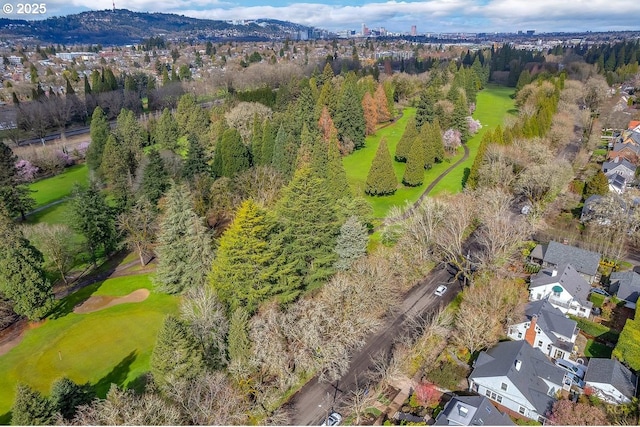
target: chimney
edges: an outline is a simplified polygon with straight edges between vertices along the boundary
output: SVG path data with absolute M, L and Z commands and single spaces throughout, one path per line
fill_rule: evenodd
M 558 273 L 557 267 L 554 267 L 551 273 L 551 275 L 552 277 L 556 277 Z
M 535 345 L 535 341 L 537 333 L 536 333 L 535 329 L 537 321 L 537 316 L 533 315 L 531 319 L 530 325 L 528 329 L 526 330 L 525 335 L 525 341 L 527 341 L 533 348 Z
M 516 360 L 515 363 L 515 367 L 517 371 L 520 371 L 521 365 L 522 365 L 522 361 L 520 360 Z

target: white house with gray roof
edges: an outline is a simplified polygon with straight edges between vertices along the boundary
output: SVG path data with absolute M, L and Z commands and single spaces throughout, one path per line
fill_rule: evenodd
M 509 326 L 507 333 L 508 337 L 514 340 L 527 340 L 531 346 L 539 349 L 547 356 L 556 359 L 568 359 L 573 352 L 575 343 L 578 333 L 577 322 L 567 317 L 547 300 L 532 301 L 527 304 L 523 321 Z
M 529 258 L 534 262 L 536 262 L 544 267 L 549 267 L 558 266 L 562 264 L 570 263 L 585 279 L 590 284 L 595 282 L 598 277 L 598 269 L 601 257 L 599 253 L 556 242 L 551 240 L 547 245 L 537 245 L 531 253 Z
M 434 425 L 465 426 L 511 426 L 515 425 L 508 415 L 499 411 L 485 396 L 454 396 L 454 397 L 446 404 L 441 412 L 437 415 Z
M 637 301 L 640 294 L 640 274 L 633 271 L 628 271 L 626 272 L 615 272 L 611 274 L 609 290 L 611 294 L 615 294 L 618 298 L 625 301 L 625 306 L 634 309 L 636 308 Z
M 588 317 L 593 305 L 588 299 L 591 286 L 577 271 L 571 264 L 562 264 L 556 267 L 544 269 L 535 275 L 531 277 L 529 289 L 529 301 L 536 301 L 547 300 L 551 305 L 559 310 L 564 314 L 571 314 L 583 317 Z
M 605 401 L 612 404 L 626 404 L 631 402 L 632 398 L 636 396 L 638 378 L 626 367 L 616 360 L 600 358 L 590 358 L 588 368 L 585 377 L 586 386 L 592 388 L 596 396 Z
M 550 411 L 556 399 L 556 395 L 561 389 L 570 390 L 571 380 L 565 375 L 566 371 L 552 363 L 539 349 L 531 347 L 528 342 L 523 340 L 501 342 L 491 349 L 481 352 L 474 364 L 474 368 L 469 378 L 470 390 L 487 397 L 501 405 L 529 419 L 544 422 L 546 414 Z

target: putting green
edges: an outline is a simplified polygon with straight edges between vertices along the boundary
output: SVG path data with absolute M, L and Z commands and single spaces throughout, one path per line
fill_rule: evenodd
M 40 325 L 26 332 L 21 342 L 6 354 L 0 357 L 0 416 L 10 410 L 13 403 L 15 387 L 19 380 L 48 395 L 52 383 L 64 375 L 78 383 L 91 382 L 100 396 L 105 396 L 111 383 L 127 386 L 135 386 L 136 382 L 149 368 L 150 357 L 158 331 L 166 314 L 177 313 L 179 298 L 154 292 L 148 275 L 138 275 L 111 279 L 84 289 L 62 301 L 61 309 Z M 142 287 L 151 290 L 151 295 L 144 301 L 117 305 L 87 314 L 72 313 L 73 306 L 92 295 L 124 296 Z

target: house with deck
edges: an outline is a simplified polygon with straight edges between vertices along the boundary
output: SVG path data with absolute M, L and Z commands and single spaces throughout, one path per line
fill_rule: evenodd
M 582 317 L 589 317 L 593 304 L 588 299 L 591 288 L 590 284 L 577 271 L 571 264 L 568 263 L 544 269 L 535 275 L 531 277 L 529 289 L 529 301 L 538 301 L 545 300 L 564 314 L 571 314 Z
M 598 270 L 601 257 L 599 253 L 583 249 L 551 240 L 548 244 L 538 244 L 530 254 L 530 260 L 544 267 L 556 267 L 562 264 L 570 263 L 580 275 L 582 275 L 589 284 L 599 281 L 600 277 Z

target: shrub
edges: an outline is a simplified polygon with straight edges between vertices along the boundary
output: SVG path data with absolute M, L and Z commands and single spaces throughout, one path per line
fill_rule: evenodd
M 640 342 L 640 323 L 638 320 L 628 319 L 619 338 L 616 346 L 613 351 L 612 355 L 620 361 L 628 365 L 632 369 L 636 371 L 640 369 L 640 346 L 638 346 L 638 342 Z
M 444 388 L 451 390 L 456 388 L 462 379 L 466 378 L 469 369 L 451 362 L 442 362 L 441 364 L 428 372 L 426 376 L 428 380 Z

